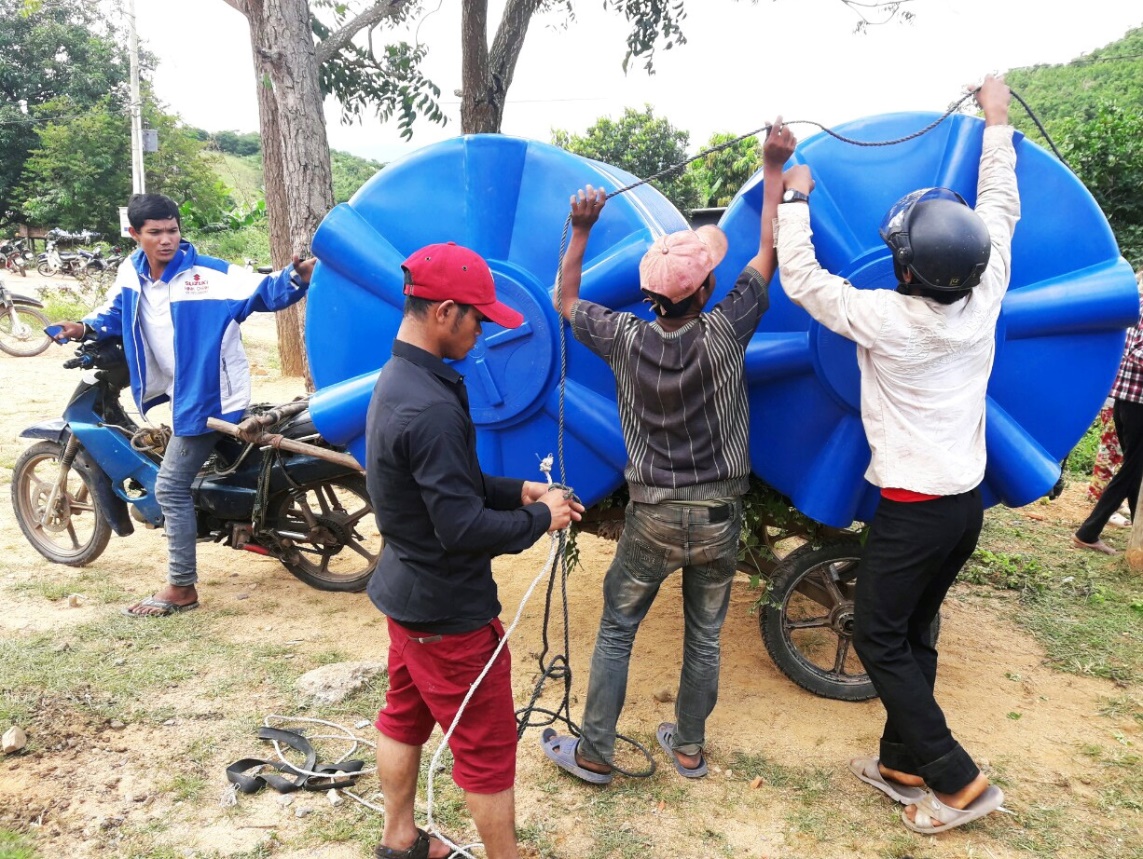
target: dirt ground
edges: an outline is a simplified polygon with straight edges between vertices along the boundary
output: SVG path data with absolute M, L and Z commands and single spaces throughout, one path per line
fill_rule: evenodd
M 846 760 L 875 752 L 882 717 L 878 702 L 841 703 L 805 693 L 778 672 L 763 648 L 752 607 L 758 596 L 744 576 L 737 582 L 723 636 L 721 698 L 708 726 L 710 779 L 686 783 L 670 771 L 653 738 L 657 723 L 673 718 L 672 703 L 657 701 L 656 692 L 676 688 L 681 647 L 681 602 L 678 578 L 668 581 L 637 638 L 622 730 L 652 750 L 660 769 L 648 780 L 620 779 L 605 790 L 592 788 L 556 772 L 540 751 L 538 728 L 527 731 L 518 750 L 518 818 L 527 855 L 562 857 L 647 856 L 839 857 L 1143 856 L 1139 810 L 1109 815 L 1099 799 L 1101 772 L 1091 748 L 1110 750 L 1143 744 L 1140 720 L 1106 715 L 1107 701 L 1140 693 L 1105 681 L 1059 673 L 1046 665 L 1042 648 L 1010 619 L 1014 606 L 1005 593 L 958 585 L 944 610 L 938 695 L 958 738 L 1007 791 L 1010 812 L 933 839 L 907 834 L 890 803 L 849 776 Z M 25 834 L 43 857 L 212 856 L 355 857 L 368 855 L 378 816 L 349 802 L 334 808 L 322 793 L 299 795 L 289 808 L 272 792 L 239 797 L 237 807 L 223 807 L 225 765 L 241 757 L 265 755 L 252 733 L 266 713 L 325 715 L 351 727 L 373 717 L 381 692 L 352 699 L 353 711 L 322 713 L 274 682 L 246 682 L 238 667 L 223 660 L 148 688 L 142 699 L 118 695 L 119 719 L 91 715 L 81 672 L 67 694 L 47 689 L 28 730 L 29 749 L 0 759 L 0 826 Z M 387 643 L 382 619 L 364 595 L 319 593 L 294 579 L 276 561 L 211 545 L 200 545 L 202 610 L 168 621 L 121 619 L 122 594 L 145 595 L 163 580 L 165 556 L 160 532 L 142 531 L 113 543 L 87 571 L 51 565 L 32 550 L 16 526 L 7 497 L 11 466 L 27 442 L 16 437 L 27 424 L 58 415 L 76 375 L 59 367 L 69 351 L 54 347 L 39 358 L 0 357 L 6 404 L 0 420 L 0 587 L 0 642 L 10 654 L 22 647 L 76 647 L 102 623 L 121 649 L 103 649 L 108 658 L 136 660 L 155 650 L 200 636 L 259 655 L 287 678 L 329 660 L 382 659 Z M 579 719 L 600 605 L 600 584 L 614 544 L 583 535 L 581 568 L 572 574 L 569 591 L 572 715 Z M 545 609 L 542 584 L 527 604 L 512 640 L 517 704 L 528 701 L 536 678 Z M 245 327 L 255 364 L 255 399 L 286 401 L 302 391 L 297 380 L 281 380 L 270 367 L 274 325 L 268 318 Z M 549 553 L 546 539 L 530 551 L 494 563 L 507 625 Z M 1086 510 L 1075 485 L 1060 501 L 1033 514 L 1057 518 L 1063 536 Z M 559 703 L 560 685 L 551 681 L 541 701 L 549 707 Z M 356 790 L 365 797 L 377 792 L 371 775 Z M 562 651 L 562 631 L 553 623 L 552 645 Z M 171 625 L 144 635 L 135 624 Z M 450 822 L 464 830 L 468 817 L 454 812 Z M 61 595 L 81 593 L 78 608 Z M 1040 825 L 1051 826 L 1052 840 L 1040 836 Z

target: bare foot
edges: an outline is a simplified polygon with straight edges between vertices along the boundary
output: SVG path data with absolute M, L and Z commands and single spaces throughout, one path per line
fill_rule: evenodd
M 883 778 L 890 782 L 894 782 L 901 785 L 912 787 L 924 787 L 925 785 L 923 778 L 917 775 L 895 770 L 887 767 L 879 762 L 878 767 L 880 773 Z
M 941 802 L 951 808 L 964 809 L 982 795 L 989 785 L 988 778 L 979 772 L 977 777 L 962 789 L 952 794 L 946 794 L 933 791 L 933 795 Z M 905 813 L 910 821 L 915 821 L 917 810 L 917 805 L 910 805 L 905 808 Z M 935 820 L 932 825 L 937 826 L 943 825 Z
M 156 592 L 149 598 L 126 608 L 127 613 L 139 616 L 161 616 L 172 612 L 157 603 L 169 603 L 179 607 L 184 607 L 197 602 L 198 598 L 196 586 L 180 586 L 168 584 Z
M 675 757 L 684 768 L 689 769 L 696 769 L 702 764 L 703 760 L 701 752 L 696 755 L 687 755 L 677 750 L 673 750 Z
M 1072 540 L 1073 545 L 1077 548 L 1082 548 L 1091 550 L 1109 555 L 1114 555 L 1118 554 L 1117 550 L 1109 546 L 1099 539 L 1091 543 L 1084 542 L 1077 537 L 1073 535 Z
M 578 766 L 589 771 L 602 774 L 608 774 L 612 772 L 612 767 L 608 765 L 589 760 L 581 756 L 578 750 L 578 740 L 577 742 L 575 756 L 575 761 Z

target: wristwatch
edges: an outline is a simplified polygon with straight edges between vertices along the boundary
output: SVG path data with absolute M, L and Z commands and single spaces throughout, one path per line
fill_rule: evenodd
M 784 191 L 781 201 L 782 203 L 803 202 L 808 203 L 810 199 L 808 195 L 798 190 L 791 188 L 789 188 Z

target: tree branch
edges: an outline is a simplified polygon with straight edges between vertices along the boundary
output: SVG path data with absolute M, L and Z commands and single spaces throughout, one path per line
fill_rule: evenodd
M 315 48 L 315 54 L 319 65 L 324 64 L 349 43 L 362 30 L 373 26 L 385 19 L 396 18 L 407 0 L 379 0 L 374 5 L 320 42 Z M 228 3 L 232 0 L 223 0 Z
M 514 76 L 514 70 L 523 46 L 530 21 L 542 0 L 508 0 L 506 5 L 492 45 L 489 64 L 491 73 L 496 80 L 501 104 Z
M 222 0 L 226 3 L 246 17 L 248 17 L 247 0 Z

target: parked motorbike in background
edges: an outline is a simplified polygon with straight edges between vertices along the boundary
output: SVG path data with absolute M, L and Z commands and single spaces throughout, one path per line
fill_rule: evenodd
M 97 276 L 106 268 L 106 262 L 97 256 L 95 252 L 81 249 L 71 251 L 61 252 L 56 241 L 48 239 L 46 245 L 46 250 L 38 256 L 37 272 L 43 276 L 52 277 L 63 274 L 78 279 Z
M 5 270 L 20 276 L 27 276 L 27 263 L 21 242 L 17 241 L 3 240 L 0 244 L 0 254 L 3 258 Z
M 15 357 L 29 357 L 42 353 L 52 343 L 51 338 L 42 330 L 50 323 L 41 310 L 44 305 L 34 298 L 9 291 L 3 281 L 0 279 L 0 350 Z
M 199 538 L 278 559 L 295 576 L 318 590 L 363 591 L 383 548 L 362 473 L 350 465 L 287 449 L 289 439 L 343 454 L 323 440 L 313 426 L 305 401 L 274 407 L 253 407 L 282 439 L 282 450 L 223 437 L 193 486 Z M 87 370 L 60 417 L 24 429 L 20 437 L 38 439 L 17 460 L 12 473 L 11 494 L 15 516 L 30 545 L 51 562 L 81 567 L 95 560 L 105 550 L 112 532 L 124 537 L 134 532 L 133 519 L 156 528 L 164 519 L 154 493 L 155 481 L 170 432 L 164 427 L 140 425 L 129 416 L 119 399 L 130 380 L 120 338 L 84 342 L 64 367 Z

